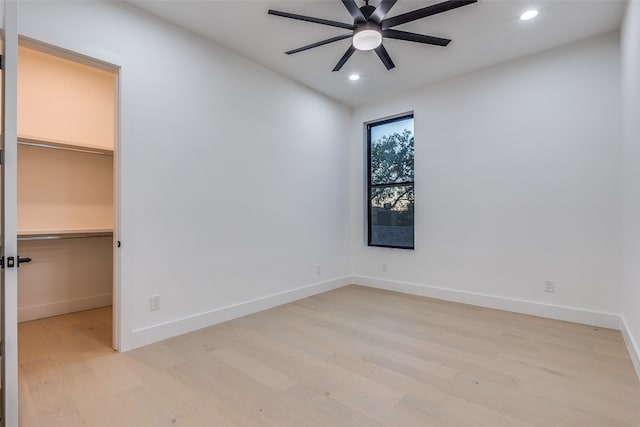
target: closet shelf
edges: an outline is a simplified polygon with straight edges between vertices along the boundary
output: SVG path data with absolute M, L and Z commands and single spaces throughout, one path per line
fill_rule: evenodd
M 18 240 L 52 240 L 72 238 L 104 237 L 113 237 L 113 229 L 109 228 L 105 228 L 103 229 L 86 229 L 42 230 L 18 230 L 17 234 Z
M 113 149 L 110 149 L 96 146 L 76 144 L 58 140 L 38 138 L 24 135 L 17 135 L 18 144 L 45 148 L 67 150 L 92 154 L 109 155 L 113 156 Z

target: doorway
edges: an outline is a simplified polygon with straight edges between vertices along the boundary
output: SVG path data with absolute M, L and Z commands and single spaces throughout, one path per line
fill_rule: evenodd
M 2 342 L 0 353 L 2 364 L 2 415 L 0 425 L 18 425 L 18 328 L 46 318 L 53 319 L 74 316 L 81 319 L 92 310 L 98 309 L 103 328 L 87 327 L 86 331 L 96 337 L 106 351 L 120 348 L 119 319 L 119 296 L 118 228 L 118 100 L 120 67 L 41 42 L 17 36 L 16 3 L 6 2 L 0 9 L 0 20 L 3 24 L 2 117 L 2 251 L 0 258 L 6 265 L 2 270 Z
M 93 59 L 21 37 L 18 50 L 17 121 L 17 228 L 18 252 L 28 263 L 20 263 L 18 278 L 18 323 L 110 306 L 117 311 L 114 301 L 117 268 L 116 245 L 114 240 L 115 214 L 117 115 L 117 68 Z M 115 332 L 108 345 L 118 349 L 116 328 L 110 328 Z

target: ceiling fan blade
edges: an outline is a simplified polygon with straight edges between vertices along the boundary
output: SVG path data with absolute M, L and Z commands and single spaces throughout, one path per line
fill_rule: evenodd
M 366 20 L 360 9 L 355 2 L 355 0 L 342 0 L 343 3 L 349 12 L 356 23 L 359 22 L 365 22 Z
M 352 45 L 351 45 L 344 54 L 339 61 L 332 71 L 339 71 L 348 60 L 353 54 L 356 50 L 354 46 Z
M 395 65 L 391 59 L 387 51 L 383 45 L 382 44 L 375 48 L 375 51 L 378 56 L 381 60 L 385 66 L 387 70 L 389 70 L 395 67 Z
M 335 27 L 354 30 L 356 25 L 343 23 L 335 21 L 312 17 L 284 12 L 269 9 L 268 14 L 282 17 L 314 23 Z
M 444 2 L 409 12 L 382 20 L 381 23 L 382 28 L 385 29 L 413 21 L 437 14 L 478 2 L 476 0 L 449 0 Z
M 295 49 L 285 52 L 288 55 L 294 54 L 310 49 L 331 43 L 349 38 L 354 34 L 350 33 L 344 35 L 338 36 L 311 44 Z
M 383 37 L 401 40 L 421 43 L 440 46 L 447 46 L 451 41 L 450 39 L 442 38 L 397 30 L 389 29 L 382 31 Z
M 370 15 L 369 20 L 374 22 L 379 23 L 383 20 L 390 10 L 395 4 L 398 0 L 381 0 L 380 4 L 377 7 L 374 12 Z

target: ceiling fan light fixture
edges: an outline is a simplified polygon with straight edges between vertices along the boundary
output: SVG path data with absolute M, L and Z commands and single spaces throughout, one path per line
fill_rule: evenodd
M 357 29 L 354 33 L 352 42 L 354 47 L 359 50 L 365 51 L 372 50 L 376 48 L 381 45 L 382 41 L 382 35 L 379 29 L 375 26 L 367 25 L 363 25 L 361 28 Z
M 520 19 L 520 20 L 525 21 L 531 20 L 538 16 L 538 11 L 534 9 L 530 9 L 532 10 L 528 10 L 521 14 Z

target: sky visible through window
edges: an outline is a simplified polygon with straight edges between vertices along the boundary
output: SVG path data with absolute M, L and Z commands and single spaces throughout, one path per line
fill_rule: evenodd
M 409 130 L 413 134 L 414 130 L 413 128 L 414 122 L 413 118 L 407 118 L 407 119 L 394 122 L 378 126 L 371 127 L 371 140 L 375 142 L 381 138 L 386 135 L 391 135 L 395 133 L 402 134 L 405 129 Z

